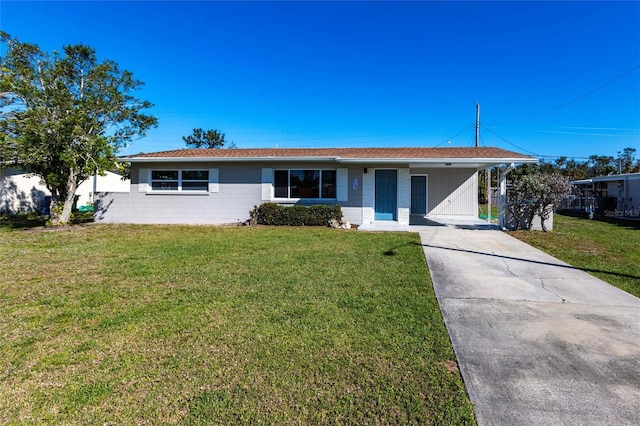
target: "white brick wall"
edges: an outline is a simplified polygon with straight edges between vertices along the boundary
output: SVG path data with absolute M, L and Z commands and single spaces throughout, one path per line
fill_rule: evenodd
M 410 218 L 411 194 L 410 168 L 400 168 L 397 172 L 397 219 L 399 224 L 408 225 Z
M 363 205 L 362 210 L 362 223 L 367 224 L 374 222 L 375 213 L 374 215 L 375 201 L 375 172 L 373 169 L 369 169 L 367 174 L 363 174 L 362 185 L 362 189 L 363 193 L 362 198 Z

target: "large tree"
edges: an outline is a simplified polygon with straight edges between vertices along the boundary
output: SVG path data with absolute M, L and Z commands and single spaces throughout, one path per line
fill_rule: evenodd
M 225 134 L 216 130 L 209 130 L 205 131 L 200 128 L 193 129 L 193 133 L 187 137 L 183 137 L 183 140 L 188 147 L 195 148 L 203 148 L 216 149 L 225 147 L 228 148 L 235 148 L 235 142 L 227 142 L 225 139 Z
M 542 230 L 546 232 L 546 223 L 552 212 L 556 210 L 566 196 L 571 193 L 572 187 L 569 178 L 556 172 L 547 173 L 538 171 L 518 176 L 514 179 L 508 193 L 508 208 L 516 231 L 523 225 L 530 230 L 535 215 L 540 216 Z
M 592 176 L 606 176 L 612 174 L 617 173 L 618 170 L 616 166 L 614 157 L 610 156 L 594 155 L 589 156 L 589 162 Z
M 156 118 L 141 112 L 153 106 L 150 102 L 138 99 L 131 94 L 144 84 L 135 79 L 131 72 L 121 69 L 113 60 L 97 60 L 95 49 L 84 45 L 65 45 L 62 52 L 46 53 L 35 44 L 22 42 L 1 31 L 0 40 L 8 48 L 0 60 L 0 161 L 14 164 L 27 172 L 41 177 L 52 196 L 50 207 L 52 225 L 63 225 L 69 220 L 76 190 L 80 184 L 94 174 L 113 169 L 117 161 L 116 155 L 120 147 L 137 136 L 144 136 L 148 129 L 157 125 Z
M 621 173 L 631 173 L 634 169 L 634 164 L 636 151 L 636 148 L 631 147 L 627 147 L 622 150 L 617 152 L 617 156 L 616 160 L 618 164 L 620 174 Z

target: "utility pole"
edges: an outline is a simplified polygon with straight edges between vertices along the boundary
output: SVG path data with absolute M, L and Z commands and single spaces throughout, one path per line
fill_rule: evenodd
M 476 113 L 475 134 L 475 147 L 479 147 L 479 143 L 480 125 L 480 107 L 478 102 L 476 102 Z

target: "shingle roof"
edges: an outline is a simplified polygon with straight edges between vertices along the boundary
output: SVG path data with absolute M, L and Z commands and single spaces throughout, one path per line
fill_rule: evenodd
M 303 157 L 316 158 L 322 157 L 329 158 L 354 159 L 426 159 L 431 158 L 436 159 L 440 158 L 445 159 L 471 158 L 476 159 L 532 159 L 532 157 L 499 148 L 489 147 L 473 147 L 419 148 L 414 148 L 270 148 L 248 149 L 185 149 L 138 154 L 125 157 L 125 159 L 148 158 L 160 158 L 164 159 L 177 158 L 235 158 L 239 159 L 246 158 L 283 158 L 294 157 L 299 158 Z

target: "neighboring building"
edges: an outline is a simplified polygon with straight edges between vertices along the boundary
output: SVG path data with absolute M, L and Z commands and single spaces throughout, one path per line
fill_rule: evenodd
M 47 201 L 50 194 L 40 177 L 27 173 L 15 168 L 0 168 L 0 213 L 18 213 L 45 212 L 48 208 Z M 123 180 L 122 176 L 107 171 L 105 176 L 92 177 L 81 184 L 76 192 L 78 199 L 76 203 L 78 207 L 93 203 L 93 192 L 116 191 L 125 192 L 129 191 L 130 179 Z
M 104 193 L 97 196 L 95 221 L 115 223 L 218 224 L 247 221 L 251 208 L 266 202 L 274 202 L 285 205 L 337 204 L 342 207 L 344 218 L 354 224 L 371 224 L 375 222 L 395 223 L 401 226 L 409 225 L 411 218 L 446 216 L 478 217 L 478 170 L 504 164 L 538 162 L 535 158 L 496 148 L 347 148 L 305 149 L 188 149 L 133 155 L 121 159 L 131 163 L 131 190 L 127 193 Z
M 630 217 L 640 217 L 640 173 L 630 173 L 626 174 L 621 174 L 595 177 L 587 179 L 572 181 L 577 190 L 577 194 L 569 198 L 566 207 L 583 210 L 592 208 L 598 213 L 607 216 Z

